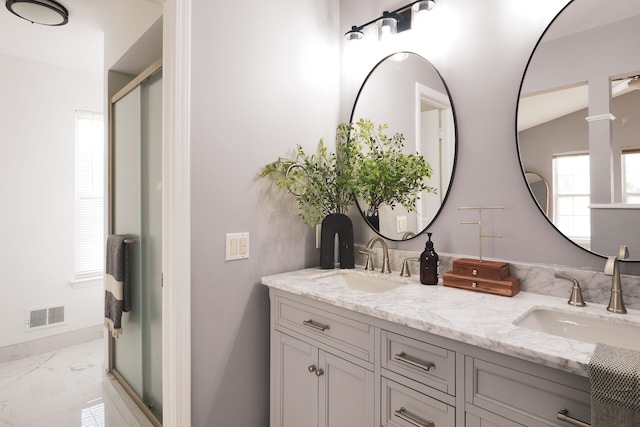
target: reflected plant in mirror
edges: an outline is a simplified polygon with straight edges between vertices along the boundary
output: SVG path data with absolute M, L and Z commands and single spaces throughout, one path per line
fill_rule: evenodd
M 387 136 L 388 124 L 375 125 L 371 120 L 361 118 L 355 123 L 348 125 L 341 125 L 340 130 L 345 133 L 342 139 L 346 139 L 351 146 L 352 160 L 349 162 L 352 168 L 352 188 L 357 202 L 370 226 L 379 231 L 379 212 L 383 205 L 393 210 L 398 206 L 402 206 L 408 212 L 414 212 L 422 194 L 428 193 L 437 194 L 437 189 L 428 185 L 428 180 L 432 177 L 433 169 L 424 157 L 414 153 L 405 153 L 404 136 L 400 133 Z
M 379 227 L 374 220 L 366 221 L 376 233 L 389 240 L 403 240 L 420 235 L 437 216 L 446 200 L 454 173 L 457 141 L 454 109 L 445 84 L 438 72 L 426 59 L 414 53 L 398 52 L 383 59 L 372 69 L 361 87 L 353 107 L 351 122 L 355 123 L 362 118 L 378 124 L 387 124 L 383 130 L 391 139 L 395 135 L 402 135 L 402 153 L 423 159 L 432 171 L 422 183 L 424 189 L 412 195 L 406 203 L 378 204 L 374 200 L 384 198 L 385 194 L 376 194 L 373 186 L 368 196 L 357 201 L 362 216 L 366 218 L 377 209 Z M 389 170 L 395 166 L 389 161 L 387 173 L 394 180 L 411 179 L 403 175 L 405 165 L 395 165 L 396 171 Z M 367 154 L 368 144 L 361 144 L 360 148 Z
M 534 171 L 540 176 L 539 180 L 527 180 L 534 199 L 538 191 L 533 187 L 542 180 L 549 183 L 550 192 L 548 210 L 542 198 L 537 199 L 539 208 L 548 214 L 548 219 L 560 233 L 579 246 L 596 254 L 606 256 L 616 254 L 620 244 L 627 245 L 632 259 L 640 260 L 640 233 L 634 232 L 640 228 L 640 177 L 638 161 L 640 149 L 640 56 L 637 45 L 640 34 L 640 3 L 636 0 L 612 0 L 607 2 L 604 14 L 601 2 L 590 0 L 573 0 L 556 17 L 543 34 L 532 54 L 524 74 L 519 95 L 517 118 L 518 148 L 523 171 Z

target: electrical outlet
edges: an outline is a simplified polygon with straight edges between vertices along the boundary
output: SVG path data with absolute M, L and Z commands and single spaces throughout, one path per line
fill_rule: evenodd
M 406 216 L 400 216 L 396 217 L 396 232 L 398 233 L 402 233 L 407 231 L 407 220 Z

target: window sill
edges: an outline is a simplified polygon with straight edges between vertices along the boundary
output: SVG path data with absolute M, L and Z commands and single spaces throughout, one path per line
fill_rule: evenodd
M 101 276 L 92 277 L 79 279 L 74 279 L 69 282 L 73 289 L 79 289 L 93 287 L 98 287 L 98 286 L 102 287 L 104 283 L 104 278 Z
M 629 204 L 615 203 L 611 203 L 609 204 L 593 204 L 589 205 L 589 208 L 594 209 L 640 209 L 640 204 Z

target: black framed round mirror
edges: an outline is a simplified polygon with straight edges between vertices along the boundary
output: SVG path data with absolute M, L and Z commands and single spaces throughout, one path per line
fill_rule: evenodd
M 560 233 L 580 247 L 600 256 L 616 255 L 620 245 L 627 245 L 632 260 L 640 260 L 640 180 L 640 62 L 640 51 L 637 46 L 640 35 L 640 3 L 636 0 L 611 0 L 606 3 L 590 0 L 573 0 L 555 18 L 540 38 L 527 65 L 520 88 L 517 116 L 517 136 L 519 153 L 523 172 L 533 170 L 550 183 L 551 193 L 547 218 Z
M 440 212 L 447 198 L 454 174 L 457 149 L 457 134 L 454 108 L 445 83 L 434 66 L 421 56 L 410 52 L 398 52 L 383 59 L 372 69 L 361 87 L 353 107 L 351 118 L 352 125 L 362 119 L 371 121 L 375 126 L 388 125 L 384 132 L 389 139 L 397 137 L 402 140 L 402 151 L 407 156 L 414 155 L 423 158 L 431 171 L 423 181 L 426 188 L 408 197 L 413 202 L 405 203 L 387 199 L 381 203 L 375 201 L 376 197 L 359 197 L 357 201 L 358 208 L 366 222 L 376 233 L 389 240 L 407 240 L 420 234 L 433 222 Z M 392 180 L 397 182 L 408 178 L 414 171 L 406 163 L 400 162 L 405 169 L 401 175 L 396 169 L 381 186 L 387 186 Z

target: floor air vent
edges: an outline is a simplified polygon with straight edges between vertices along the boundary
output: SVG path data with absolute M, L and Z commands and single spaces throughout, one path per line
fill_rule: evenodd
M 58 326 L 65 324 L 65 305 L 59 305 L 59 306 L 32 308 L 26 310 L 26 321 L 25 330 L 31 330 L 47 327 Z

